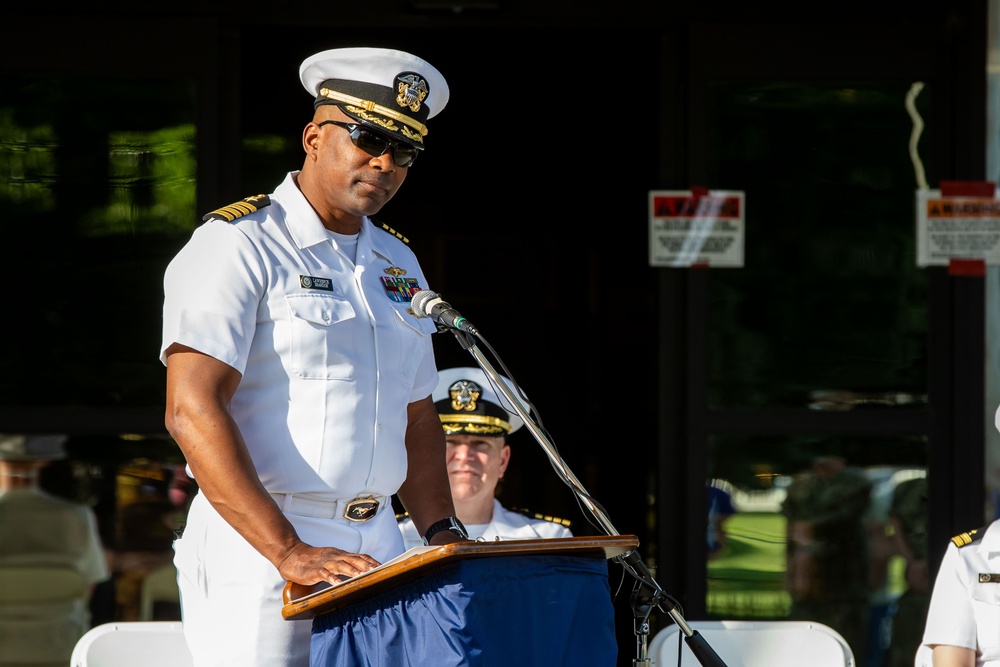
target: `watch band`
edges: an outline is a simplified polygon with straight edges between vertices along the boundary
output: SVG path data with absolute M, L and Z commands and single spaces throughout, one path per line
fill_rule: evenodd
M 430 542 L 434 535 L 442 531 L 448 530 L 458 535 L 464 539 L 468 539 L 468 533 L 465 527 L 457 517 L 453 516 L 448 516 L 432 524 L 425 533 L 423 537 L 424 546 L 429 546 Z

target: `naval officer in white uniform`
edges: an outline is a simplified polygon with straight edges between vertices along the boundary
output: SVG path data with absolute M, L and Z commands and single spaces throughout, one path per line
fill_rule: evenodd
M 922 644 L 918 653 L 917 664 L 938 667 L 1000 667 L 1000 521 L 995 521 L 985 527 L 952 537 L 935 579 Z M 928 656 L 932 651 L 932 663 Z
M 458 367 L 439 371 L 437 384 L 432 397 L 444 428 L 447 445 L 446 459 L 451 489 L 457 515 L 466 528 L 470 539 L 499 540 L 573 537 L 567 521 L 507 509 L 495 498 L 497 485 L 506 473 L 512 454 L 507 438 L 524 424 L 505 398 L 495 390 L 486 374 L 480 368 Z M 407 549 L 425 544 L 410 518 L 404 516 L 399 523 Z M 513 393 L 518 394 L 512 383 L 504 378 Z
M 444 108 L 450 91 L 441 73 L 420 57 L 394 49 L 354 47 L 318 52 L 300 64 L 300 80 L 313 101 L 311 115 L 302 132 L 303 163 L 268 195 L 256 195 L 209 213 L 167 267 L 164 277 L 162 362 L 167 366 L 165 425 L 185 455 L 189 472 L 198 485 L 181 538 L 174 543 L 184 634 L 197 667 L 309 667 L 312 621 L 282 618 L 284 585 L 335 583 L 370 570 L 404 551 L 389 497 L 396 495 L 435 546 L 465 539 L 455 515 L 443 458 L 444 436 L 431 396 L 438 375 L 431 342 L 434 323 L 414 316 L 410 299 L 428 283 L 405 236 L 372 219 L 400 188 L 427 140 L 427 121 Z

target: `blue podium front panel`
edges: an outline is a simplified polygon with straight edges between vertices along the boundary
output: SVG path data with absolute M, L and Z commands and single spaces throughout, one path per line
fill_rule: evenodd
M 313 618 L 310 667 L 583 667 L 614 667 L 617 657 L 613 608 L 608 580 L 608 565 L 605 559 L 576 556 L 513 556 L 465 559 L 449 565 L 418 580 L 337 611 Z

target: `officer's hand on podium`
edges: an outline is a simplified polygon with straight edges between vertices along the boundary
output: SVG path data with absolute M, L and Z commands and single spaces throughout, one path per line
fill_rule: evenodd
M 284 559 L 278 564 L 278 568 L 284 579 L 309 586 L 321 582 L 334 584 L 359 575 L 378 567 L 380 563 L 369 555 L 351 553 L 332 547 L 314 547 L 300 542 L 293 550 L 286 554 Z

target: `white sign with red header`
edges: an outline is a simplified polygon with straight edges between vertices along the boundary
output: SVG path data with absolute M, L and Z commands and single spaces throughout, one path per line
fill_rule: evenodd
M 743 191 L 692 190 L 688 191 L 650 191 L 650 230 L 649 249 L 650 265 L 654 267 L 742 267 L 744 263 L 745 220 Z
M 1000 198 L 971 195 L 943 195 L 941 190 L 933 190 L 924 188 L 916 191 L 917 266 L 949 265 L 952 260 L 977 259 L 992 265 L 1000 264 Z

